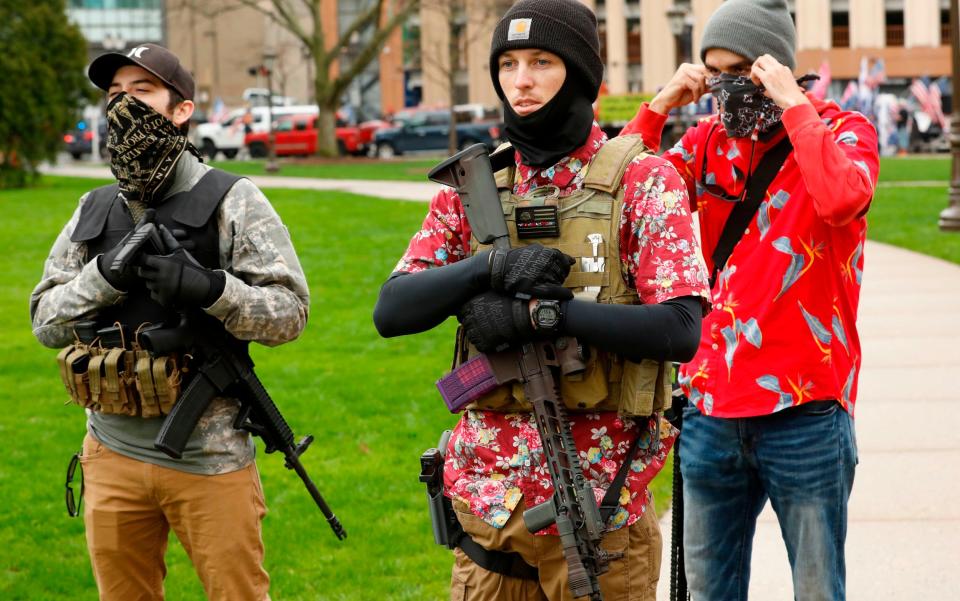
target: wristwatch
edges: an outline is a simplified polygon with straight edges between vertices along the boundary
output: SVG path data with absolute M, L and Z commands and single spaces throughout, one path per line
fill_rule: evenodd
M 535 331 L 546 333 L 559 333 L 560 328 L 564 317 L 562 309 L 561 301 L 555 300 L 538 300 L 535 303 L 532 310 L 531 315 L 534 325 Z

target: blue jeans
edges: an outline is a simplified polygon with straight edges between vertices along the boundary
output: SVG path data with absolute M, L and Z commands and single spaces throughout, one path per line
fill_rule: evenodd
M 836 402 L 822 401 L 761 417 L 726 419 L 702 415 L 693 405 L 685 408 L 683 426 L 679 441 L 681 470 L 683 478 L 685 571 L 693 601 L 738 601 L 747 599 L 752 543 L 758 516 L 769 497 L 777 516 L 791 565 L 795 598 L 800 601 L 836 601 L 845 599 L 845 564 L 844 549 L 847 521 L 847 503 L 852 488 L 857 455 L 852 419 Z

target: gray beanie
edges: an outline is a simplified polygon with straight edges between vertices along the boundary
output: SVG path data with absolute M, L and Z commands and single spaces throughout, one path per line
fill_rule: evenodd
M 705 59 L 706 51 L 712 48 L 720 48 L 732 51 L 752 61 L 764 54 L 769 54 L 782 64 L 794 70 L 796 66 L 795 56 L 796 38 L 796 30 L 788 9 L 786 0 L 727 0 L 710 17 L 705 27 L 701 44 L 701 60 Z
M 509 9 L 495 27 L 492 38 L 489 65 L 494 87 L 499 97 L 504 98 L 498 76 L 498 58 L 504 52 L 514 49 L 536 48 L 549 51 L 562 58 L 569 72 L 580 81 L 591 101 L 596 98 L 603 78 L 603 64 L 599 52 L 599 39 L 596 18 L 592 10 L 577 0 L 520 0 Z

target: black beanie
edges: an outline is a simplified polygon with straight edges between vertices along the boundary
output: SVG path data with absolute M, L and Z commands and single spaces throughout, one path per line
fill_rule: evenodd
M 561 57 L 568 71 L 572 70 L 584 86 L 584 91 L 592 102 L 597 97 L 603 76 L 603 65 L 599 53 L 599 41 L 596 17 L 589 8 L 576 0 L 520 0 L 509 9 L 496 26 L 491 42 L 490 71 L 494 87 L 499 97 L 505 99 L 498 78 L 498 57 L 507 50 L 536 48 L 546 50 Z

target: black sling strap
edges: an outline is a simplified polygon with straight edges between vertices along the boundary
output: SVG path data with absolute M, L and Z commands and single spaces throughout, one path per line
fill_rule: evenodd
M 712 254 L 713 268 L 710 279 L 711 290 L 733 250 L 742 237 L 749 223 L 757 211 L 766 194 L 767 190 L 793 148 L 788 136 L 786 136 L 763 156 L 749 180 L 745 197 L 734 208 L 726 221 L 719 240 Z

